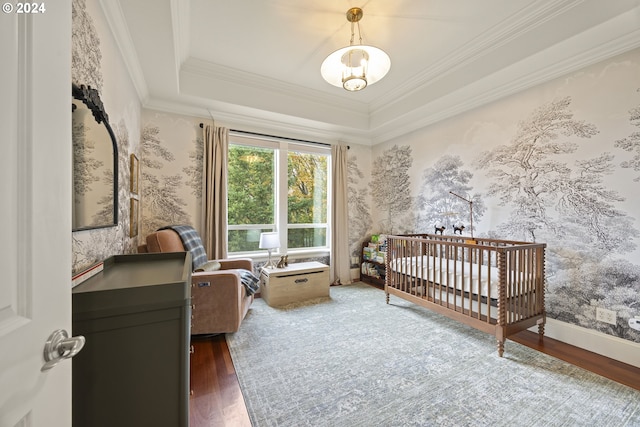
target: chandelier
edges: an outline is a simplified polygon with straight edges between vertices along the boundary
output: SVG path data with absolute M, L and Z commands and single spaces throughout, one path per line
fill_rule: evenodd
M 330 54 L 323 62 L 321 68 L 321 75 L 329 84 L 351 91 L 359 91 L 383 78 L 389 71 L 391 64 L 389 56 L 382 50 L 376 47 L 362 44 L 362 39 L 359 22 L 363 16 L 363 12 L 361 8 L 354 7 L 349 9 L 346 13 L 347 20 L 351 23 L 351 37 L 349 46 L 344 47 Z M 357 25 L 359 44 L 354 45 L 355 31 Z

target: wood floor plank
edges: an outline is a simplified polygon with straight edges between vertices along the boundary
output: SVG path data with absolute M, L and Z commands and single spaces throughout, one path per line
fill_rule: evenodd
M 217 335 L 212 337 L 200 338 L 193 338 L 192 343 L 194 351 L 191 357 L 191 384 L 192 394 L 190 400 L 190 427 L 252 427 L 249 418 L 224 335 Z
M 600 355 L 547 337 L 540 341 L 537 333 L 529 331 L 523 331 L 511 336 L 510 335 L 509 339 L 541 352 L 549 355 L 602 376 L 640 391 L 640 368 L 612 359 Z

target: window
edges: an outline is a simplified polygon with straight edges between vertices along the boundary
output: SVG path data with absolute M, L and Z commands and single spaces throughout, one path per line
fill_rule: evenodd
M 327 250 L 329 246 L 330 164 L 330 151 L 328 147 L 308 145 L 274 138 L 246 136 L 231 133 L 230 137 L 228 187 L 228 254 L 244 254 L 258 251 L 260 232 L 279 231 L 281 244 L 279 253 L 292 253 L 316 250 Z

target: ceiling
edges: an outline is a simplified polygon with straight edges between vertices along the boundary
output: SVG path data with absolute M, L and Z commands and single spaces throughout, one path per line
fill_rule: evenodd
M 243 129 L 323 141 L 341 141 L 365 144 L 380 143 L 631 49 L 640 47 L 640 0 L 321 0 L 100 0 L 103 9 L 144 107 L 204 117 Z M 320 66 L 326 55 L 349 44 L 350 28 L 345 12 L 356 5 L 365 11 L 360 24 L 364 43 L 381 48 L 392 58 L 391 70 L 384 79 L 356 93 L 329 85 L 320 76 Z

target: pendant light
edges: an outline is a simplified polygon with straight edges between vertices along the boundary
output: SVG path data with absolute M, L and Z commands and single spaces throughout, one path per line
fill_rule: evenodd
M 383 78 L 389 71 L 391 64 L 389 56 L 382 50 L 376 47 L 362 44 L 359 21 L 363 18 L 363 12 L 361 8 L 353 7 L 346 12 L 347 19 L 351 24 L 351 37 L 349 46 L 344 47 L 330 54 L 323 62 L 321 68 L 321 75 L 329 84 L 351 91 L 359 91 Z M 359 44 L 354 44 L 356 25 L 358 34 Z

